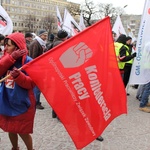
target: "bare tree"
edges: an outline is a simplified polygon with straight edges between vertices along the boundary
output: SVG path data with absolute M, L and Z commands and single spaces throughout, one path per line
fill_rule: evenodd
M 123 8 L 117 7 L 113 7 L 113 4 L 105 4 L 102 3 L 98 4 L 98 6 L 99 18 L 103 18 L 107 16 L 109 16 L 111 19 L 111 24 L 113 25 L 115 21 L 117 16 L 120 15 L 124 14 L 124 12 Z
M 108 4 L 100 3 L 96 5 L 97 4 L 94 4 L 92 0 L 85 0 L 84 4 L 81 5 L 81 8 L 78 9 L 74 7 L 71 3 L 68 5 L 68 9 L 73 16 L 77 15 L 81 15 L 80 14 L 82 10 L 83 17 L 85 21 L 86 26 L 90 26 L 91 25 L 98 20 L 102 19 L 107 16 L 110 16 L 112 25 L 113 25 L 115 20 L 116 20 L 117 15 L 121 15 L 125 13 L 124 12 L 123 8 L 117 7 L 113 7 L 113 5 L 112 4 Z
M 36 16 L 30 14 L 26 17 L 25 22 L 25 28 L 26 26 L 25 32 L 34 32 L 34 25 L 36 22 Z
M 48 30 L 48 35 L 49 35 L 51 34 L 53 29 L 52 28 L 56 21 L 54 16 L 53 15 L 49 15 L 47 16 L 42 18 L 40 22 L 40 24 L 41 28 L 46 30 L 47 32 Z M 49 36 L 48 36 L 48 37 L 49 37 Z

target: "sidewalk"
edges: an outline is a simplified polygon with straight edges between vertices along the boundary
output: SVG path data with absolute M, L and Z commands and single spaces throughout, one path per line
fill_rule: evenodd
M 137 90 L 130 87 L 129 90 L 130 96 L 128 96 L 128 114 L 126 115 L 124 114 L 115 119 L 105 130 L 102 135 L 105 141 L 101 142 L 100 142 L 96 140 L 94 141 L 83 149 L 81 150 L 150 150 L 150 115 L 149 113 L 145 113 L 138 110 L 139 102 L 135 97 L 136 93 Z M 34 148 L 36 150 L 76 150 L 75 146 L 70 137 L 66 131 L 63 125 L 57 119 L 53 119 L 51 115 L 51 108 L 46 101 L 42 95 L 41 97 L 42 103 L 45 108 L 44 110 L 37 110 L 36 113 L 35 121 L 33 138 Z M 0 150 L 11 150 L 11 146 L 9 141 L 8 138 L 7 133 L 4 133 L 0 128 Z M 26 150 L 25 146 L 21 139 L 19 139 L 19 142 L 20 150 Z

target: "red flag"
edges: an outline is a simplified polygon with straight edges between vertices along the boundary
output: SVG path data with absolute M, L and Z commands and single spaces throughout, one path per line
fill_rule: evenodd
M 125 90 L 118 68 L 113 42 L 110 23 L 110 18 L 105 18 L 105 19 L 86 29 L 74 37 L 69 39 L 65 42 L 32 61 L 23 67 L 24 69 L 34 81 L 40 89 L 48 102 L 56 112 L 72 139 L 75 144 L 76 148 L 80 149 L 84 147 L 101 135 L 104 130 L 113 119 L 122 114 L 127 112 L 126 97 Z

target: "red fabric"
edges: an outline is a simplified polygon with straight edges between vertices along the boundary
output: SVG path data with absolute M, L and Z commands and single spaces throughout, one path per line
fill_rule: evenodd
M 27 47 L 26 46 L 26 42 L 25 38 L 23 34 L 18 32 L 14 32 L 16 33 L 13 33 L 7 36 L 6 39 L 8 38 L 15 42 L 16 44 L 19 48 L 21 50 L 25 49 L 26 51 L 26 55 L 23 56 L 22 61 L 22 66 L 25 62 L 25 59 L 28 53 Z M 5 54 L 5 49 L 4 52 Z
M 72 38 L 54 48 L 53 50 L 46 53 L 35 59 L 26 65 L 25 64 L 24 68 L 43 93 L 46 99 L 55 111 L 71 137 L 77 148 L 81 149 L 101 135 L 104 130 L 113 119 L 122 114 L 127 112 L 126 96 L 124 86 L 118 68 L 114 47 L 110 23 L 110 18 L 105 18 L 105 19 L 88 28 Z

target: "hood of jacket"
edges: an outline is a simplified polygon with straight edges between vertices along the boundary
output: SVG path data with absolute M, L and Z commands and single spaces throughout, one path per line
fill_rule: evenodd
M 26 41 L 24 35 L 24 34 L 18 32 L 14 32 L 16 33 L 13 33 L 7 36 L 6 39 L 9 39 L 13 41 L 19 48 L 21 50 L 25 49 L 26 51 L 26 55 L 23 56 L 22 61 L 22 65 L 23 65 L 28 52 L 26 45 Z

